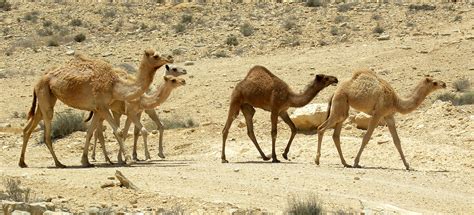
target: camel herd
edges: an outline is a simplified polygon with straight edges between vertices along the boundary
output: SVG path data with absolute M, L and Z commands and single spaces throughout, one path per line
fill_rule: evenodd
M 135 77 L 103 60 L 89 58 L 79 54 L 65 64 L 44 73 L 34 87 L 32 105 L 28 115 L 28 122 L 23 131 L 23 142 L 19 164 L 22 168 L 27 167 L 25 160 L 26 147 L 31 134 L 41 120 L 44 121 L 44 140 L 54 160 L 56 167 L 65 167 L 58 159 L 54 151 L 51 139 L 51 125 L 55 104 L 58 99 L 70 107 L 91 112 L 88 118 L 91 122 L 86 134 L 86 139 L 81 161 L 83 167 L 91 167 L 88 156 L 89 146 L 93 134 L 95 138 L 92 156 L 94 160 L 97 139 L 101 145 L 106 162 L 112 164 L 105 147 L 102 125 L 104 120 L 110 125 L 119 145 L 118 162 L 122 164 L 130 164 L 137 160 L 137 141 L 140 133 L 144 140 L 145 159 L 151 159 L 147 144 L 147 131 L 139 121 L 144 111 L 156 124 L 159 130 L 159 157 L 164 158 L 162 142 L 163 136 L 163 127 L 154 109 L 164 102 L 169 96 L 173 89 L 185 85 L 185 80 L 178 76 L 187 74 L 185 69 L 170 65 L 175 60 L 170 56 L 164 56 L 151 49 L 146 49 L 144 53 L 137 73 Z M 346 167 L 360 167 L 359 162 L 363 150 L 380 120 L 385 120 L 397 149 L 406 168 L 409 169 L 409 165 L 405 159 L 395 125 L 394 114 L 398 112 L 405 114 L 415 110 L 431 92 L 446 87 L 446 83 L 430 78 L 423 78 L 409 98 L 400 98 L 389 83 L 376 76 L 370 69 L 355 71 L 351 79 L 339 85 L 329 102 L 327 119 L 318 129 L 318 144 L 315 162 L 319 166 L 322 139 L 326 129 L 334 127 L 333 139 L 342 163 Z M 306 105 L 322 90 L 330 85 L 337 85 L 339 81 L 336 77 L 318 73 L 302 93 L 294 93 L 286 83 L 262 66 L 253 66 L 243 80 L 238 83 L 232 92 L 228 116 L 222 134 L 222 150 L 221 159 L 223 163 L 227 163 L 225 152 L 226 140 L 232 123 L 241 110 L 245 118 L 249 137 L 264 160 L 269 160 L 258 144 L 253 129 L 253 117 L 255 113 L 255 107 L 271 112 L 272 162 L 280 162 L 277 158 L 275 149 L 278 116 L 291 128 L 291 136 L 282 156 L 287 160 L 291 144 L 298 131 L 286 111 L 291 107 L 301 107 Z M 340 135 L 343 121 L 348 117 L 349 106 L 372 116 L 353 166 L 348 165 L 344 159 L 340 145 Z M 123 143 L 132 122 L 134 123 L 134 143 L 132 157 L 126 151 Z M 166 64 L 166 70 L 163 76 L 163 82 L 153 91 L 147 93 L 157 70 Z M 120 129 L 120 118 L 124 114 L 127 118 L 124 128 Z

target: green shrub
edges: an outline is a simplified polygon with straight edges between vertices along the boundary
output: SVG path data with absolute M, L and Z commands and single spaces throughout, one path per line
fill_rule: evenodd
M 239 43 L 237 37 L 234 35 L 230 34 L 227 38 L 226 40 L 226 44 L 230 46 L 237 46 Z
M 243 24 L 240 28 L 240 32 L 242 33 L 242 35 L 246 37 L 249 36 L 253 35 L 253 34 L 255 30 L 253 26 L 249 23 L 247 23 Z
M 69 110 L 68 110 L 56 114 L 56 115 L 52 123 L 52 126 L 51 137 L 53 140 L 57 139 L 62 138 L 76 131 L 86 131 L 87 128 L 85 123 L 84 122 L 83 115 L 73 111 Z M 44 140 L 44 135 L 42 139 L 42 143 Z M 40 126 L 44 129 L 44 125 Z
M 78 34 L 74 36 L 74 40 L 77 42 L 83 42 L 86 38 L 85 34 L 81 33 Z

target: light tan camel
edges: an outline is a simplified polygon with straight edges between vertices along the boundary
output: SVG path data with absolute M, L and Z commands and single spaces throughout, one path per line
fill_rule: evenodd
M 400 98 L 395 92 L 388 82 L 376 76 L 375 73 L 367 69 L 362 69 L 354 72 L 351 79 L 341 84 L 336 90 L 329 103 L 327 120 L 320 125 L 318 129 L 318 145 L 315 163 L 319 165 L 320 154 L 321 145 L 323 136 L 326 129 L 335 126 L 333 138 L 336 147 L 342 163 L 346 167 L 351 167 L 344 160 L 340 145 L 340 135 L 343 121 L 348 117 L 348 112 L 350 107 L 368 114 L 372 116 L 366 133 L 363 138 L 361 147 L 355 159 L 353 167 L 360 168 L 359 164 L 359 160 L 363 150 L 369 141 L 374 130 L 380 120 L 385 120 L 393 139 L 395 145 L 407 170 L 409 169 L 409 165 L 406 161 L 400 144 L 400 140 L 396 131 L 394 115 L 398 112 L 404 114 L 412 112 L 421 104 L 428 94 L 438 89 L 446 88 L 446 83 L 430 78 L 424 78 L 416 87 L 412 95 L 407 98 Z
M 163 151 L 163 137 L 164 129 L 154 108 L 146 109 L 145 112 L 155 123 L 159 131 L 159 151 L 158 156 L 161 158 L 165 158 Z M 120 117 L 124 114 L 126 114 L 125 111 L 127 108 L 125 102 L 121 101 L 115 101 L 111 106 L 112 116 L 113 114 L 114 119 L 119 126 L 120 122 Z M 171 76 L 176 77 L 187 74 L 186 69 L 173 65 L 165 65 L 165 71 L 163 76 Z M 134 149 L 132 155 L 132 160 L 138 160 L 137 157 L 136 148 L 139 134 L 141 129 L 138 128 L 138 126 L 134 126 Z M 91 158 L 95 160 L 96 147 L 97 143 L 97 138 L 102 134 L 98 134 L 99 130 L 96 130 L 94 143 Z M 112 163 L 107 155 L 105 143 L 101 143 L 101 144 L 104 155 L 105 161 L 109 163 Z M 127 73 L 120 73 L 121 76 L 131 78 Z M 146 159 L 150 159 L 148 150 L 145 150 Z M 165 99 L 159 104 L 162 104 L 166 99 L 158 95 L 158 99 Z M 90 120 L 93 114 L 92 111 L 90 115 L 86 121 Z M 155 94 L 160 92 L 155 91 Z M 128 126 L 126 131 L 128 133 Z M 126 138 L 127 134 L 123 137 Z M 160 90 L 160 87 L 156 88 Z M 141 113 L 138 114 L 141 116 Z
M 43 120 L 45 127 L 44 132 L 45 142 L 52 156 L 57 167 L 65 167 L 57 158 L 54 152 L 51 140 L 51 122 L 53 117 L 56 100 L 58 99 L 68 106 L 83 110 L 93 111 L 108 121 L 112 128 L 121 148 L 125 155 L 125 161 L 131 161 L 123 147 L 122 139 L 119 135 L 118 127 L 114 121 L 109 111 L 109 106 L 113 101 L 120 100 L 124 101 L 138 98 L 149 88 L 157 69 L 163 65 L 174 62 L 171 56 L 161 57 L 154 50 L 148 49 L 144 53 L 137 76 L 136 81 L 133 82 L 120 78 L 109 63 L 101 60 L 95 60 L 82 56 L 78 56 L 62 66 L 46 72 L 37 83 L 34 89 L 33 96 L 33 102 L 28 117 L 29 121 L 23 131 L 23 144 L 19 164 L 20 167 L 27 167 L 24 161 L 26 147 L 31 134 L 40 121 Z M 91 136 L 97 125 L 99 117 L 92 120 L 91 124 L 87 131 L 86 141 L 81 161 L 82 165 L 85 167 L 91 166 L 87 155 Z M 38 106 L 35 113 L 37 99 L 38 101 Z
M 290 88 L 284 81 L 272 74 L 269 70 L 262 66 L 254 66 L 248 73 L 244 80 L 238 83 L 232 93 L 228 117 L 223 132 L 222 156 L 221 154 L 222 163 L 227 163 L 225 152 L 225 147 L 226 141 L 230 127 L 233 121 L 238 116 L 240 109 L 246 120 L 248 135 L 258 150 L 263 160 L 270 160 L 262 151 L 255 137 L 253 129 L 253 118 L 255 111 L 254 107 L 260 108 L 271 112 L 271 120 L 272 128 L 271 132 L 272 140 L 272 162 L 281 162 L 276 158 L 275 144 L 277 133 L 277 120 L 279 115 L 283 120 L 291 128 L 291 135 L 285 150 L 282 156 L 286 159 L 293 139 L 296 134 L 296 128 L 288 115 L 287 111 L 289 107 L 301 107 L 307 104 L 323 89 L 330 85 L 336 85 L 338 81 L 336 77 L 319 74 L 315 76 L 315 78 L 306 88 L 303 93 L 299 94 L 293 92 Z
M 177 87 L 185 85 L 185 80 L 181 78 L 170 75 L 167 75 L 163 77 L 165 81 L 157 87 L 156 91 L 148 95 L 142 95 L 139 99 L 127 102 L 114 102 L 110 107 L 114 115 L 114 120 L 119 121 L 122 114 L 127 115 L 127 120 L 123 132 L 124 132 L 123 136 L 126 138 L 131 122 L 135 123 L 133 153 L 132 157 L 134 160 L 138 160 L 136 151 L 139 132 L 141 132 L 144 142 L 146 160 L 151 159 L 147 145 L 147 139 L 148 131 L 143 126 L 140 121 L 141 114 L 145 109 L 156 114 L 156 122 L 160 130 L 160 143 L 159 148 L 162 153 L 162 141 L 163 127 L 154 109 L 156 107 L 163 103 L 169 96 L 172 91 Z M 103 138 L 103 131 L 97 128 L 96 133 L 96 137 L 98 137 L 103 151 L 106 162 L 112 163 L 111 162 L 107 155 L 105 147 L 105 142 Z M 121 160 L 121 155 L 119 152 L 119 160 Z M 101 125 L 103 120 L 101 119 Z M 95 148 L 93 152 L 94 154 Z

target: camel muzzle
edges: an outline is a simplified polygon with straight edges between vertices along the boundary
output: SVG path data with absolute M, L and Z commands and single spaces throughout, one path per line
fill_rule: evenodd
M 337 86 L 338 82 L 338 79 L 337 79 L 332 83 L 330 84 L 333 86 Z

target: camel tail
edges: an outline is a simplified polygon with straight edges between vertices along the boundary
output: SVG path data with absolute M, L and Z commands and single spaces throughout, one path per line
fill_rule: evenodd
M 335 94 L 331 95 L 328 105 L 327 111 L 327 115 L 326 120 L 329 118 L 330 114 L 331 110 L 330 112 L 332 104 L 332 100 L 334 96 L 334 95 Z
M 33 98 L 32 105 L 28 114 L 28 118 L 27 118 L 28 120 L 33 117 L 34 117 L 35 113 L 36 105 L 37 98 L 36 93 L 37 92 L 33 91 Z
M 94 113 L 93 111 L 90 111 L 88 118 L 83 121 L 86 122 L 90 121 Z

